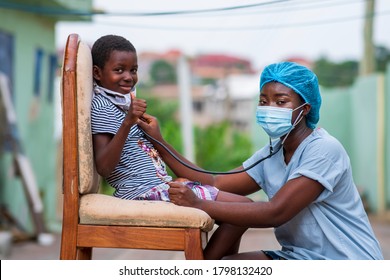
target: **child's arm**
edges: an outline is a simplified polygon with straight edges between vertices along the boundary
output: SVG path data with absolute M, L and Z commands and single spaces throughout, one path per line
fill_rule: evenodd
M 109 134 L 97 134 L 93 135 L 93 144 L 94 150 L 95 160 L 97 171 L 101 176 L 105 177 L 109 176 L 119 162 L 125 142 L 132 126 L 137 123 L 138 119 L 145 113 L 147 105 L 145 100 L 135 98 L 132 94 L 132 101 L 128 112 L 122 124 L 119 129 L 115 135 Z

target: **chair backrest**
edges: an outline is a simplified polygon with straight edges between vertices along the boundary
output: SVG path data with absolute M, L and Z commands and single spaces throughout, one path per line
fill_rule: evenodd
M 87 45 L 81 41 L 78 47 L 77 66 L 77 70 L 76 74 L 77 78 L 77 112 L 78 134 L 79 173 L 80 175 L 79 192 L 82 194 L 94 192 L 97 193 L 99 186 L 99 178 L 94 161 L 91 128 L 91 104 L 93 96 L 92 60 L 91 51 L 88 45 Z
M 62 90 L 66 89 L 73 92 L 67 92 L 67 99 L 63 99 L 63 110 L 66 110 L 67 119 L 63 119 L 64 137 L 69 137 L 70 139 L 63 139 L 64 147 L 64 156 L 63 164 L 65 169 L 74 162 L 78 179 L 78 189 L 80 194 L 95 193 L 99 190 L 99 177 L 97 173 L 94 161 L 91 128 L 91 103 L 93 95 L 92 60 L 91 51 L 88 45 L 81 41 L 77 34 L 70 34 L 68 42 L 68 48 L 75 50 L 64 55 L 63 74 L 65 77 L 62 83 L 73 83 L 75 86 L 68 84 L 67 87 L 62 86 Z M 68 151 L 75 153 L 73 161 L 69 161 L 66 157 L 71 155 L 65 155 Z M 76 133 L 75 137 L 71 133 Z M 76 125 L 76 131 L 73 130 Z

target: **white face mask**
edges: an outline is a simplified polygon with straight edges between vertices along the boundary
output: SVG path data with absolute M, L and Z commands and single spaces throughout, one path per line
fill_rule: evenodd
M 293 125 L 292 122 L 292 112 L 299 109 L 305 105 L 306 103 L 294 109 L 274 107 L 272 106 L 258 106 L 256 113 L 256 119 L 257 123 L 261 126 L 270 137 L 271 138 L 275 139 L 287 134 L 302 120 L 301 116 L 304 110 L 302 110 Z
M 101 87 L 95 84 L 94 89 L 95 94 L 100 94 L 104 96 L 110 100 L 113 104 L 117 106 L 123 110 L 127 112 L 130 106 L 131 102 L 131 93 L 133 93 L 136 97 L 136 89 L 134 86 L 128 94 L 123 94 Z

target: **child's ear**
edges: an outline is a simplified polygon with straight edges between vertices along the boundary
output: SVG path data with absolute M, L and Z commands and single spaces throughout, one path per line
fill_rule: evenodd
M 102 80 L 101 79 L 101 70 L 98 66 L 94 65 L 93 66 L 93 78 L 98 81 Z

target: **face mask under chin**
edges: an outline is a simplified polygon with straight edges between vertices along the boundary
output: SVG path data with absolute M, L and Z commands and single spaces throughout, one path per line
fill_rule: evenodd
M 115 105 L 120 108 L 124 111 L 127 112 L 130 106 L 131 102 L 131 98 L 130 94 L 133 93 L 136 95 L 136 89 L 134 86 L 132 89 L 128 94 L 122 94 L 105 88 L 97 85 L 95 83 L 94 88 L 94 93 L 96 94 L 100 94 L 104 96 L 108 99 Z

